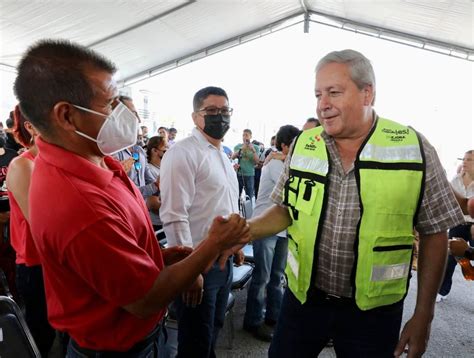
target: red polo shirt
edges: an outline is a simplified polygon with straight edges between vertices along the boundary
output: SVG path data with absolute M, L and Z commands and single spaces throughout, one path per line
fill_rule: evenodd
M 82 347 L 97 350 L 125 351 L 147 336 L 163 316 L 163 312 L 147 319 L 140 319 L 121 308 L 143 297 L 151 288 L 163 266 L 163 259 L 142 196 L 115 159 L 106 156 L 105 162 L 110 170 L 101 168 L 82 157 L 38 139 L 39 154 L 36 158 L 30 189 L 30 214 L 31 230 L 43 267 L 49 320 L 54 328 L 66 332 Z

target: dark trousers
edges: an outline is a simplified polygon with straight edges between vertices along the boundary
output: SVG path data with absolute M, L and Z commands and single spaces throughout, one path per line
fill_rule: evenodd
M 279 316 L 283 293 L 282 281 L 286 264 L 288 251 L 288 239 L 285 237 L 280 237 L 275 235 L 264 239 L 253 242 L 253 249 L 255 262 L 255 266 L 252 273 L 252 277 L 248 291 L 244 321 L 244 327 L 256 327 L 260 325 L 265 321 L 268 324 L 273 325 L 277 320 Z
M 243 176 L 239 171 L 237 174 L 239 186 L 239 198 L 241 194 L 244 187 L 245 188 L 245 192 L 247 196 L 251 199 L 254 195 L 254 184 L 255 184 L 254 180 L 254 176 Z
M 305 303 L 301 304 L 288 288 L 284 295 L 280 315 L 269 351 L 269 358 L 286 358 L 290 357 L 307 358 L 317 357 L 329 340 L 333 339 L 335 352 L 338 357 L 370 357 L 377 358 L 392 357 L 398 340 L 403 310 L 403 301 L 390 305 L 362 312 L 351 299 L 327 299 L 320 297 L 309 297 Z
M 452 285 L 452 277 L 456 268 L 457 262 L 453 256 L 449 254 L 446 268 L 445 273 L 442 284 L 438 293 L 444 296 L 449 295 Z M 474 246 L 473 237 L 472 239 L 470 230 L 471 226 L 470 224 L 462 224 L 464 225 L 459 225 L 449 230 L 449 239 L 456 237 L 461 238 L 468 242 L 472 246 Z
M 17 266 L 17 286 L 19 294 L 24 303 L 25 311 L 25 319 L 28 326 L 42 356 L 46 357 L 53 344 L 55 337 L 55 331 L 48 322 L 46 302 L 42 269 L 40 265 L 28 267 L 22 264 Z
M 178 358 L 201 358 L 216 357 L 214 350 L 219 331 L 224 325 L 225 314 L 232 281 L 233 266 L 232 259 L 227 260 L 225 270 L 221 270 L 216 262 L 208 273 L 204 274 L 204 287 L 203 298 L 201 304 L 195 307 L 191 307 L 185 306 L 181 298 L 177 299 L 176 303 L 178 318 Z

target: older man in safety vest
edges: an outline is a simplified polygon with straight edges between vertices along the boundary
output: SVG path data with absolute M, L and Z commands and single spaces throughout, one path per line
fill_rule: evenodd
M 325 346 L 329 339 L 333 339 L 337 356 L 366 357 L 386 357 L 401 354 L 407 345 L 409 358 L 420 356 L 425 350 L 434 313 L 435 298 L 444 270 L 447 252 L 447 229 L 462 222 L 462 214 L 447 181 L 435 150 L 422 135 L 411 128 L 378 116 L 373 109 L 376 91 L 374 72 L 369 60 L 357 51 L 345 50 L 330 53 L 320 60 L 316 68 L 316 82 L 317 114 L 322 126 L 305 131 L 295 140 L 283 172 L 272 194 L 275 205 L 260 216 L 250 220 L 251 233 L 255 239 L 267 237 L 288 227 L 289 248 L 287 269 L 288 285 L 283 301 L 279 320 L 269 352 L 270 357 L 315 357 Z M 404 297 L 407 293 L 415 228 L 420 234 L 417 304 L 413 316 L 406 324 L 399 339 Z

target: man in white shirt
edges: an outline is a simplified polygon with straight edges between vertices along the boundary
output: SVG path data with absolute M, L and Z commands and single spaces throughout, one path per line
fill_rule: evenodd
M 204 238 L 213 218 L 218 215 L 225 215 L 238 212 L 238 184 L 233 167 L 221 148 L 221 140 L 229 128 L 232 110 L 229 106 L 227 94 L 223 89 L 215 87 L 205 87 L 194 95 L 192 116 L 195 126 L 191 136 L 174 144 L 167 152 L 161 167 L 161 190 L 162 204 L 160 213 L 169 246 L 181 245 L 196 248 Z M 232 258 L 222 263 L 224 269 L 220 268 L 217 261 L 208 272 L 203 274 L 192 287 L 177 300 L 179 326 L 178 327 L 178 357 L 215 357 L 214 347 L 219 329 L 223 326 L 225 311 L 232 281 Z

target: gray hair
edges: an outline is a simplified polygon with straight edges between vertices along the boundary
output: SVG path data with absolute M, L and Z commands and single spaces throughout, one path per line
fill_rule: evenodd
M 331 52 L 322 58 L 318 63 L 315 70 L 316 74 L 324 65 L 331 63 L 339 63 L 348 65 L 351 73 L 351 79 L 361 91 L 366 85 L 371 85 L 375 94 L 376 87 L 375 76 L 373 68 L 369 60 L 361 53 L 350 49 L 339 51 L 335 51 Z

